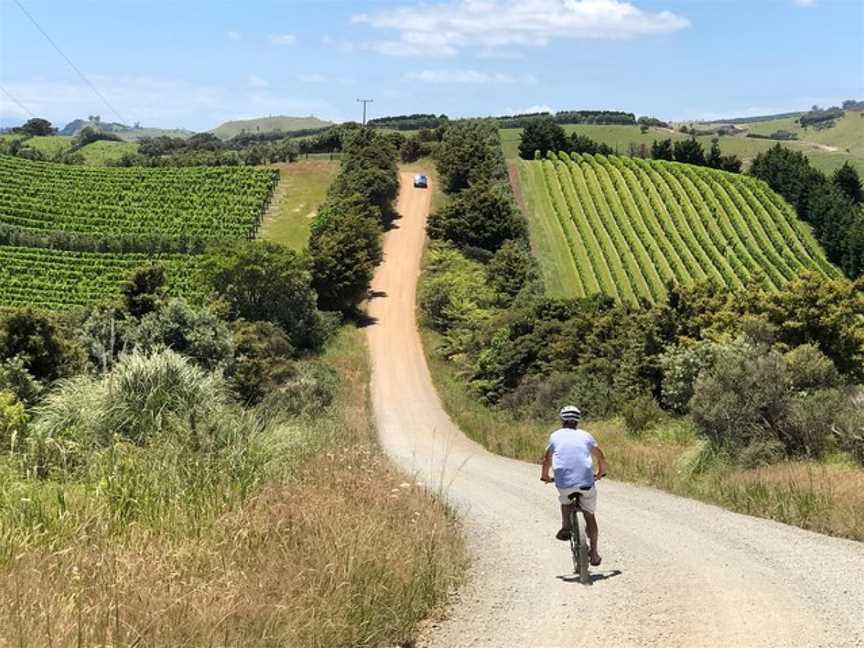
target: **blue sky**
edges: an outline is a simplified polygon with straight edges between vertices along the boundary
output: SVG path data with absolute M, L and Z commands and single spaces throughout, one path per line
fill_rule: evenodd
M 458 117 L 543 109 L 611 108 L 673 119 L 707 118 L 786 111 L 864 97 L 864 0 L 631 0 L 380 0 L 376 1 L 304 0 L 263 1 L 187 0 L 18 0 L 115 109 L 117 115 L 91 90 L 26 17 L 14 0 L 0 0 L 0 120 L 21 121 L 29 112 L 59 123 L 90 114 L 153 126 L 207 130 L 226 120 L 272 114 L 309 115 L 338 120 L 359 119 L 358 96 L 373 97 L 370 116 L 432 111 Z

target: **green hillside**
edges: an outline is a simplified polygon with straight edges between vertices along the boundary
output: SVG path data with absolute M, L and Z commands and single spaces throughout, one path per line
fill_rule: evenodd
M 210 131 L 221 139 L 228 139 L 242 133 L 264 133 L 280 130 L 285 132 L 321 128 L 333 125 L 332 122 L 321 120 L 313 116 L 304 117 L 273 116 L 253 119 L 229 121 L 224 123 Z
M 816 132 L 812 128 L 798 141 L 789 141 L 782 144 L 807 155 L 812 165 L 829 174 L 849 160 L 864 176 L 864 119 L 858 117 L 861 113 L 850 113 L 833 128 Z M 672 129 L 652 128 L 643 134 L 638 126 L 614 125 L 564 125 L 564 129 L 568 134 L 575 132 L 610 146 L 622 155 L 627 155 L 631 144 L 649 147 L 654 140 L 669 138 L 676 142 L 691 137 Z M 741 158 L 746 168 L 754 157 L 778 143 L 772 140 L 749 138 L 742 134 L 719 137 L 719 142 L 724 154 L 734 154 Z M 503 129 L 499 131 L 505 156 L 509 159 L 518 157 L 518 148 L 522 129 Z M 793 119 L 761 122 L 757 125 L 737 124 L 739 128 L 757 127 L 758 132 L 773 132 L 778 129 L 773 124 L 788 125 Z M 712 135 L 703 135 L 696 138 L 706 150 L 711 147 Z M 837 150 L 827 150 L 826 146 L 838 146 Z M 856 119 L 861 120 L 856 131 Z M 711 126 L 721 126 L 720 122 Z
M 649 161 L 628 157 L 557 154 L 545 160 L 519 162 L 519 169 L 533 245 L 539 256 L 544 278 L 552 294 L 569 297 L 581 297 L 601 293 L 633 303 L 639 299 L 657 300 L 665 294 L 667 282 L 686 285 L 701 281 L 710 281 L 737 289 L 757 279 L 776 288 L 809 269 L 830 277 L 840 276 L 806 227 L 797 218 L 792 208 L 758 179 L 673 162 Z

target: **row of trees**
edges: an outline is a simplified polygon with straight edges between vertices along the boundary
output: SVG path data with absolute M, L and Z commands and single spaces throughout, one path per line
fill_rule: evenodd
M 382 230 L 391 223 L 394 215 L 393 205 L 399 190 L 396 146 L 385 136 L 371 129 L 361 127 L 345 139 L 340 171 L 330 188 L 313 224 L 309 244 L 309 254 L 313 281 L 321 307 L 330 310 L 349 311 L 365 298 L 375 269 L 382 257 L 381 238 Z
M 862 184 L 857 172 L 848 162 L 836 171 L 831 178 L 811 166 L 804 153 L 789 150 L 778 144 L 755 158 L 750 168 L 751 174 L 765 181 L 794 207 L 800 218 L 812 225 L 818 239 L 825 248 L 828 258 L 843 269 L 848 277 L 857 279 L 864 271 L 864 209 L 862 205 Z
M 654 140 L 651 149 L 651 158 L 655 159 L 673 161 L 700 166 L 704 166 L 734 173 L 741 173 L 742 161 L 735 155 L 723 155 L 717 138 L 712 138 L 712 144 L 707 154 L 701 144 L 694 138 L 674 142 L 669 138 L 658 141 Z

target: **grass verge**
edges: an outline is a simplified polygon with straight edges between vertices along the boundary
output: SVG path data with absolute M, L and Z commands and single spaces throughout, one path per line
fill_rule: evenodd
M 417 623 L 434 611 L 461 576 L 464 556 L 458 525 L 446 507 L 391 466 L 377 448 L 368 402 L 368 369 L 363 332 L 347 326 L 329 347 L 324 359 L 342 378 L 335 403 L 315 418 L 291 420 L 272 434 L 240 447 L 227 465 L 172 466 L 170 456 L 143 448 L 132 449 L 113 477 L 129 487 L 123 506 L 145 508 L 149 515 L 129 515 L 118 525 L 118 490 L 104 480 L 70 482 L 13 480 L 11 466 L 0 472 L 0 646 L 304 646 L 313 647 L 399 645 L 411 641 Z M 161 500 L 142 501 L 152 489 L 136 490 L 138 477 L 171 484 L 182 467 L 199 487 L 192 498 L 163 489 Z
M 639 436 L 627 435 L 618 420 L 588 422 L 585 427 L 595 435 L 610 461 L 610 478 L 655 487 L 679 495 L 722 506 L 738 512 L 771 519 L 826 534 L 864 541 L 864 470 L 844 461 L 830 462 L 800 461 L 779 463 L 751 469 L 731 465 L 720 457 L 706 457 L 704 448 L 688 427 L 679 421 L 669 421 Z M 487 408 L 469 393 L 467 383 L 438 352 L 442 339 L 437 333 L 423 328 L 424 347 L 434 383 L 447 411 L 467 435 L 497 454 L 533 462 L 540 462 L 550 432 L 557 426 L 554 416 L 547 421 L 519 420 L 504 412 Z M 710 459 L 710 464 L 703 471 L 694 470 L 700 459 Z
M 312 159 L 277 165 L 280 171 L 280 181 L 270 208 L 265 216 L 260 233 L 261 238 L 283 244 L 298 251 L 304 248 L 308 242 L 311 226 L 319 205 L 323 203 L 327 191 L 339 168 L 339 162 L 321 159 Z

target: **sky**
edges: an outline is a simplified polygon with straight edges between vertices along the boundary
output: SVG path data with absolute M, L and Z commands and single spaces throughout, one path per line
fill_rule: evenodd
M 374 0 L 169 0 L 0 0 L 0 124 L 9 125 L 37 114 L 61 125 L 72 119 L 98 113 L 104 120 L 167 128 L 210 129 L 227 120 L 270 115 L 316 116 L 337 121 L 361 119 L 358 98 L 371 98 L 369 117 L 425 112 L 460 117 L 565 109 L 616 109 L 673 120 L 750 116 L 836 104 L 847 98 L 864 99 L 864 0 Z

